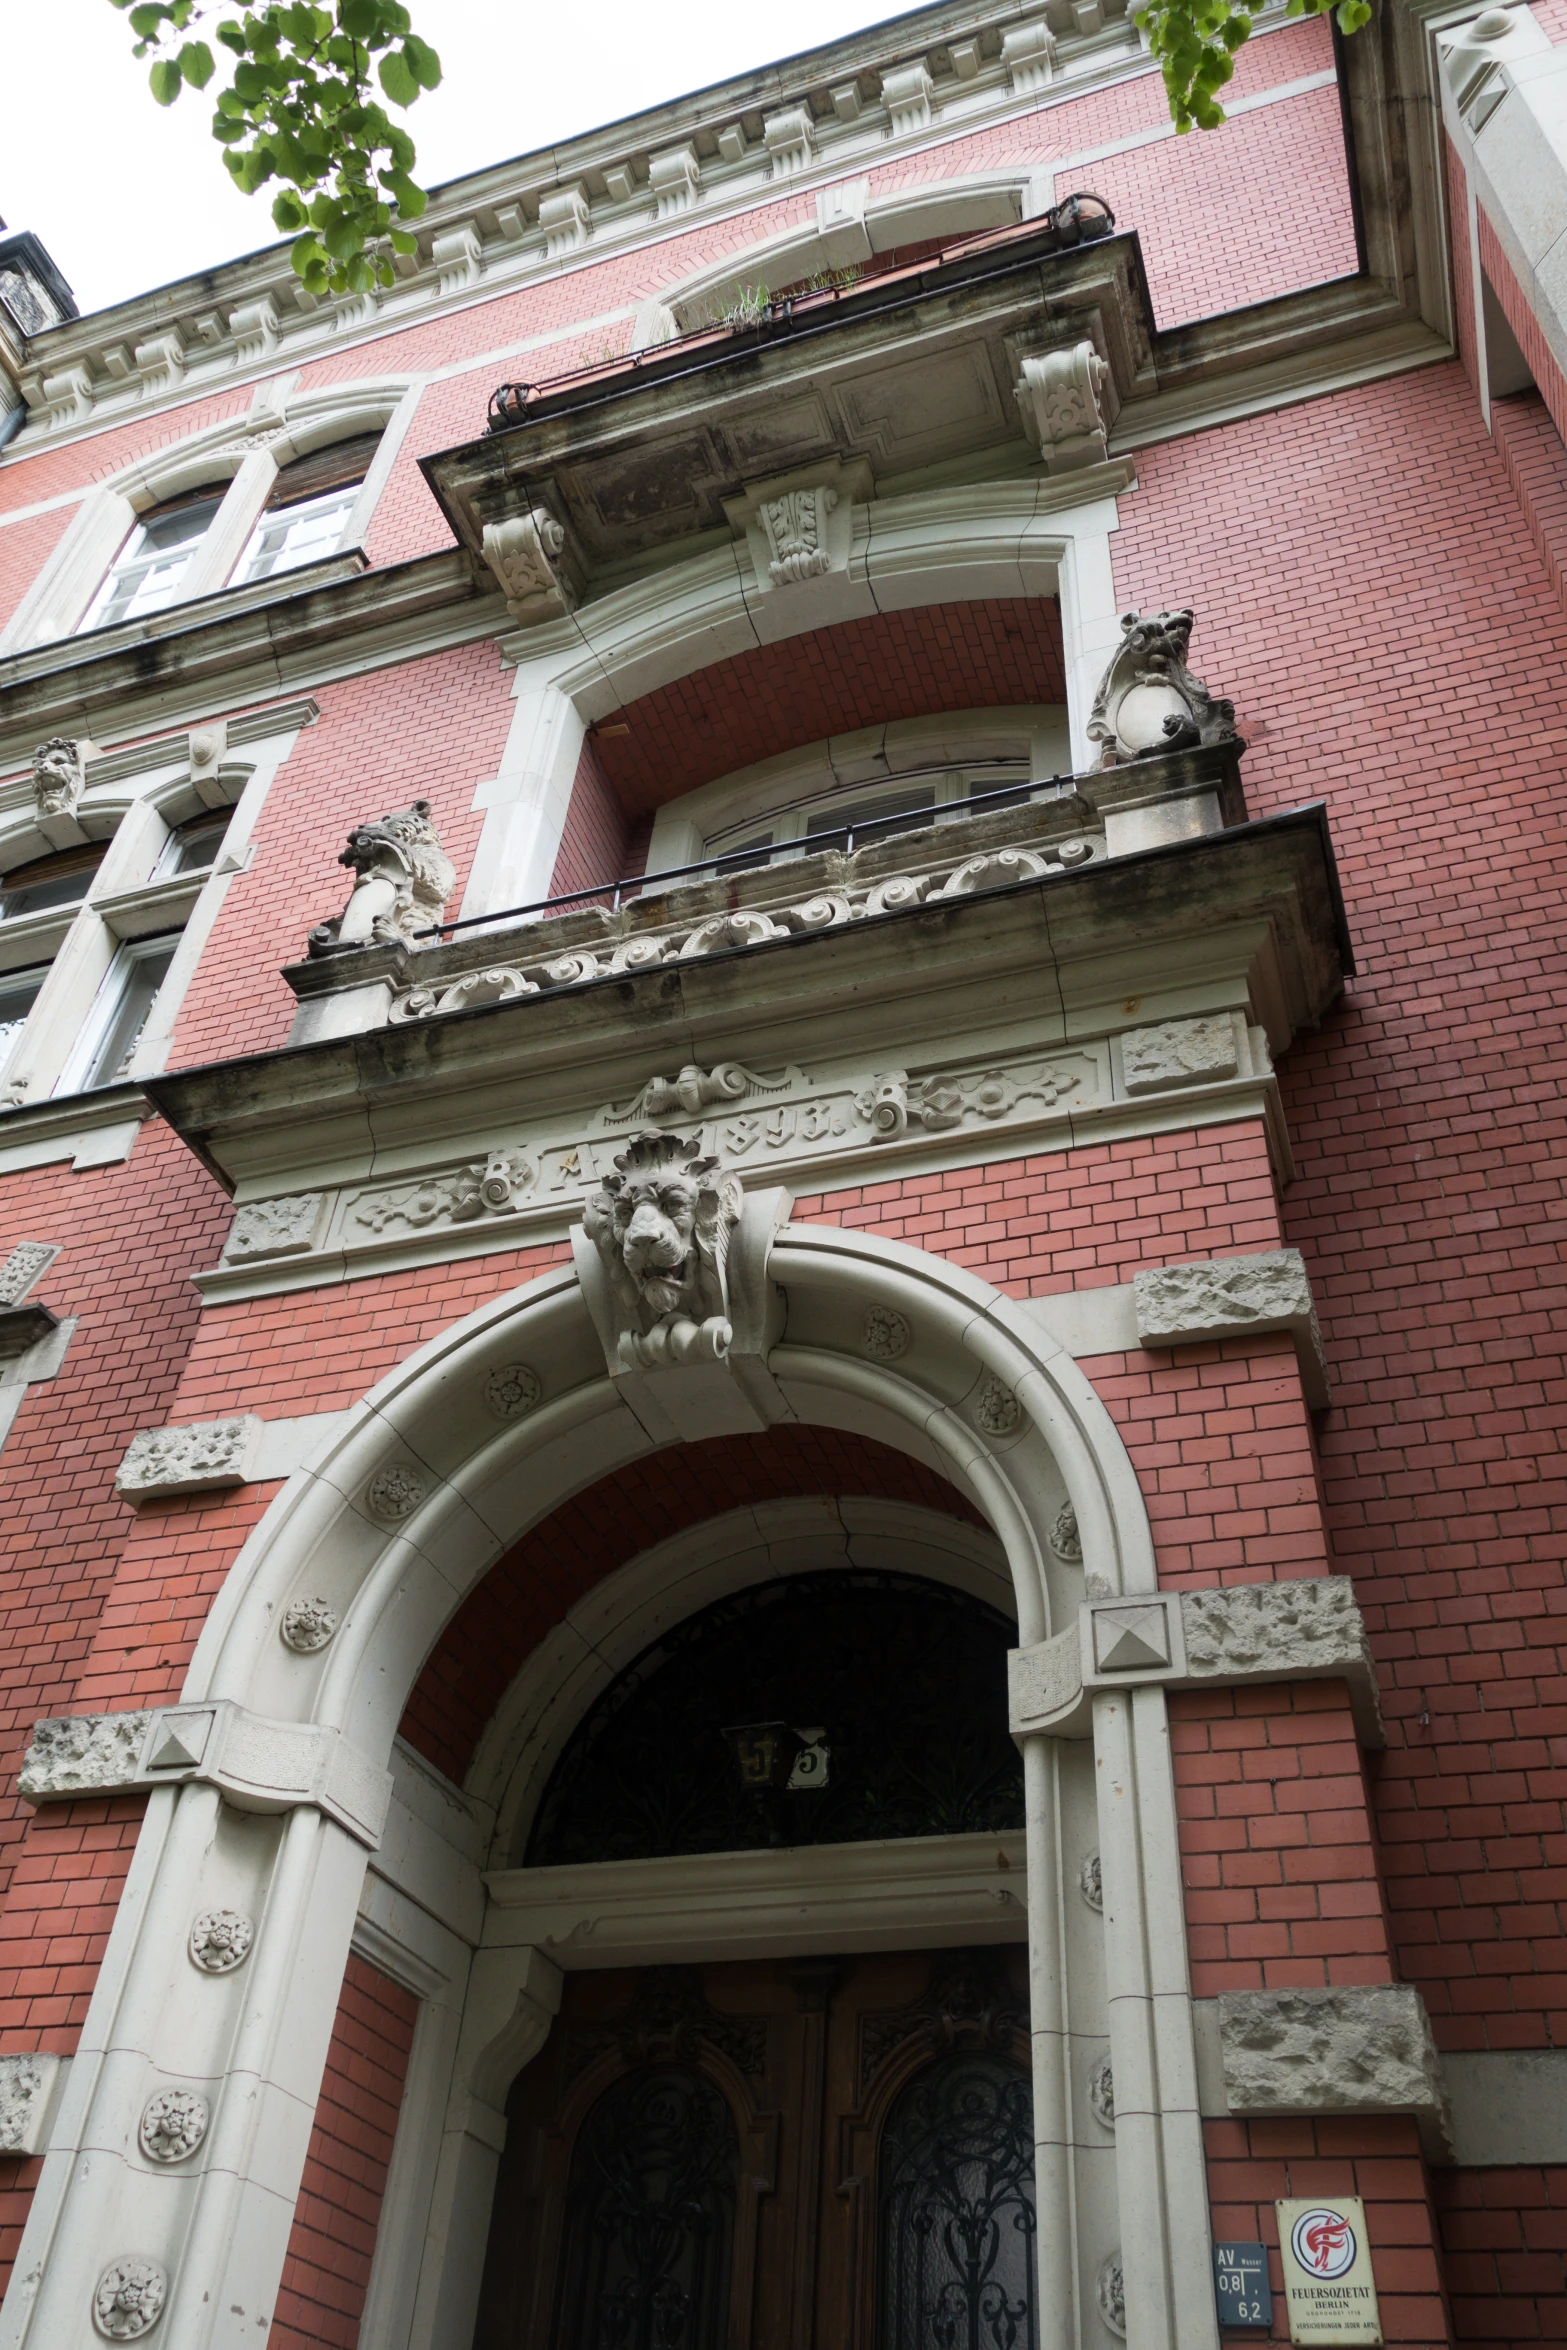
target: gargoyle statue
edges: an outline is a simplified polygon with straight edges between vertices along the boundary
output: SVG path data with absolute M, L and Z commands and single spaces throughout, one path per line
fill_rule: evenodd
M 604 1266 L 620 1318 L 619 1360 L 627 1371 L 724 1360 L 732 1340 L 727 1283 L 728 1248 L 741 1214 L 742 1190 L 736 1177 L 719 1173 L 719 1161 L 702 1155 L 700 1139 L 644 1132 L 634 1136 L 585 1205 L 584 1228 Z
M 1096 695 L 1088 727 L 1089 738 L 1101 745 L 1099 766 L 1112 767 L 1171 752 L 1236 739 L 1233 703 L 1215 698 L 1185 664 L 1195 614 L 1188 608 L 1148 615 L 1132 611 L 1120 615 L 1123 636 Z
M 344 912 L 310 932 L 309 951 L 312 958 L 347 951 L 375 943 L 421 945 L 418 933 L 440 922 L 456 875 L 430 820 L 430 803 L 422 799 L 353 830 L 337 862 L 355 872 L 354 887 Z

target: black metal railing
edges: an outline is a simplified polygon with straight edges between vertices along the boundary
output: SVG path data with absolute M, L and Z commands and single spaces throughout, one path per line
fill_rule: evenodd
M 446 938 L 471 929 L 548 916 L 571 907 L 586 907 L 608 898 L 610 912 L 619 911 L 629 898 L 661 893 L 668 885 L 700 876 L 723 878 L 725 874 L 754 870 L 775 860 L 790 862 L 840 844 L 847 855 L 873 837 L 937 828 L 944 813 L 949 821 L 994 811 L 1051 793 L 1059 797 L 1076 783 L 1071 773 L 1043 779 L 1032 778 L 937 808 L 928 804 L 813 832 L 800 842 L 740 848 L 687 865 L 606 881 L 523 905 L 447 922 L 416 933 L 419 938 Z

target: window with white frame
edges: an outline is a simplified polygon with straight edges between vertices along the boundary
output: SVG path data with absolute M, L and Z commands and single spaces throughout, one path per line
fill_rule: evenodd
M 156 865 L 154 878 L 160 880 L 175 879 L 210 870 L 216 862 L 233 815 L 231 807 L 201 813 L 170 831 Z
M 227 483 L 192 491 L 143 514 L 77 630 L 83 633 L 164 610 L 178 601 L 186 576 L 226 493 Z
M 881 784 L 871 793 L 851 787 L 825 795 L 817 794 L 707 836 L 706 854 L 733 871 L 811 853 L 818 847 L 844 847 L 849 832 L 856 847 L 920 830 L 967 812 L 967 802 L 997 791 L 1028 790 L 1029 760 L 1022 756 L 954 769 L 912 770 Z
M 93 1003 L 77 1053 L 73 1056 L 60 1091 L 86 1091 L 116 1083 L 126 1075 L 178 948 L 179 932 L 126 942 L 118 949 Z
M 0 974 L 0 1079 L 4 1076 L 50 968 L 48 962 Z
M 35 859 L 0 876 L 0 923 L 13 923 L 33 916 L 54 913 L 80 903 L 87 894 L 103 854 L 102 847 L 96 844 Z
M 262 514 L 236 568 L 233 584 L 246 584 L 281 573 L 336 552 L 381 436 L 375 432 L 325 446 L 279 469 Z
M 190 595 L 261 582 L 337 552 L 382 435 L 380 429 L 325 445 L 280 466 L 240 554 L 225 578 L 213 578 L 203 556 L 208 534 L 231 488 L 227 479 L 185 491 L 142 513 L 76 630 L 83 634 L 166 610 Z

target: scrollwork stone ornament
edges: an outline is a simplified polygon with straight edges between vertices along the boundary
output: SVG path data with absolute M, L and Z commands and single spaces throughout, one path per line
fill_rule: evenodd
M 605 1270 L 619 1325 L 617 1356 L 622 1369 L 646 1371 L 671 1365 L 724 1361 L 732 1339 L 727 1283 L 729 1246 L 740 1217 L 742 1196 L 739 1180 L 723 1172 L 717 1159 L 703 1155 L 700 1138 L 643 1132 L 633 1137 L 586 1203 L 582 1225 Z
M 1089 2068 L 1086 2085 L 1087 2101 L 1094 2118 L 1105 2128 L 1113 2131 L 1115 2127 L 1115 2112 L 1112 2065 L 1109 2051 L 1104 2051 L 1094 2059 Z
M 319 1652 L 331 1641 L 338 1627 L 337 1615 L 323 1598 L 318 1596 L 292 1603 L 285 1609 L 280 1626 L 280 1635 L 285 1645 L 298 1654 L 307 1655 Z
M 1085 1856 L 1079 1871 L 1079 1888 L 1086 1904 L 1097 1913 L 1103 1913 L 1103 1895 L 1101 1857 L 1099 1850 L 1095 1849 Z
M 161 2316 L 167 2296 L 167 2274 L 158 2262 L 137 2256 L 123 2256 L 109 2264 L 101 2273 L 93 2294 L 92 2311 L 94 2326 L 103 2338 L 115 2342 L 136 2340 L 150 2332 Z
M 165 2165 L 187 2160 L 203 2143 L 209 2123 L 209 2107 L 206 2098 L 194 2090 L 173 2086 L 155 2093 L 144 2107 L 138 2132 L 141 2149 L 148 2159 Z
M 400 1523 L 412 1515 L 424 1498 L 426 1488 L 424 1479 L 408 1464 L 390 1463 L 375 1472 L 365 1490 L 365 1503 L 371 1514 L 388 1523 Z
M 1122 2253 L 1118 2249 L 1106 2258 L 1099 2271 L 1096 2286 L 1096 2296 L 1100 2312 L 1107 2329 L 1124 2340 L 1127 2333 Z
M 194 1965 L 203 1972 L 217 1974 L 232 1972 L 244 1963 L 249 1954 L 254 1937 L 253 1921 L 245 1914 L 229 1909 L 211 1909 L 199 1912 L 192 1924 L 189 1940 L 189 1953 Z
M 981 1432 L 995 1438 L 1003 1438 L 1016 1432 L 1024 1419 L 1024 1408 L 1019 1398 L 998 1376 L 991 1375 L 983 1382 L 974 1406 L 974 1420 Z
M 510 1422 L 520 1420 L 535 1408 L 542 1398 L 542 1382 L 530 1367 L 520 1363 L 500 1366 L 490 1372 L 484 1381 L 483 1394 L 487 1408 L 499 1421 Z
M 885 1305 L 874 1305 L 868 1309 L 863 1327 L 862 1342 L 864 1353 L 873 1361 L 890 1362 L 905 1354 L 912 1340 L 912 1328 L 906 1317 L 896 1309 Z

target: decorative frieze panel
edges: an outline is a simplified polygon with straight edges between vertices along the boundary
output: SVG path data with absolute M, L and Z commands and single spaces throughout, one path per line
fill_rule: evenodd
M 63 2065 L 70 2060 L 45 2052 L 0 2054 L 0 2157 L 30 2157 L 42 2151 L 43 2136 Z
M 23 1241 L 14 1248 L 0 1267 L 0 1310 L 18 1306 L 59 1253 L 59 1244 Z

